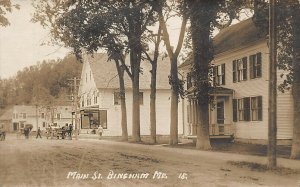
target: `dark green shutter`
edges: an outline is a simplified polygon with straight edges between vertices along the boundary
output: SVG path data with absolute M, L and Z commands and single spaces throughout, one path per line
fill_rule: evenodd
M 258 99 L 258 120 L 261 121 L 262 121 L 262 110 L 263 112 L 262 103 L 262 96 L 259 96 Z
M 256 78 L 254 77 L 255 73 L 255 65 L 254 61 L 255 55 L 251 55 L 249 58 L 250 62 L 249 60 L 250 66 L 250 79 Z
M 232 65 L 233 69 L 232 67 L 233 76 L 232 74 L 233 78 L 233 82 L 235 83 L 237 79 L 236 78 L 237 72 L 236 74 L 237 68 L 237 64 L 236 60 L 234 60 Z
M 232 101 L 233 111 L 233 121 L 236 122 L 237 122 L 237 113 L 238 115 L 237 108 L 237 99 L 233 99 Z
M 257 67 L 256 72 L 257 70 L 256 75 L 257 77 L 261 77 L 262 75 L 262 62 L 261 64 L 262 60 L 261 57 L 262 59 L 261 53 L 257 53 L 257 64 L 256 69 Z
M 243 80 L 247 80 L 247 57 L 245 57 L 242 59 L 243 65 Z

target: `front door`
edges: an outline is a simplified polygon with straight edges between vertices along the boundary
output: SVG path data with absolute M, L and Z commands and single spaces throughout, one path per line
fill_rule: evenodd
M 225 134 L 224 133 L 224 101 L 219 101 L 221 102 L 217 102 L 217 122 L 219 131 L 219 135 Z

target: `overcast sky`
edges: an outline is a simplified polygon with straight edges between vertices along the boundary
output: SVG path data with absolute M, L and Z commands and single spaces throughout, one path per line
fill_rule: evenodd
M 63 58 L 70 50 L 56 46 L 52 46 L 40 45 L 45 41 L 49 41 L 49 31 L 45 29 L 38 23 L 32 23 L 31 21 L 34 10 L 31 4 L 31 0 L 12 0 L 13 4 L 20 4 L 20 10 L 14 10 L 11 14 L 7 14 L 7 18 L 8 18 L 11 24 L 7 27 L 0 27 L 0 78 L 8 78 L 17 74 L 17 72 L 25 67 L 32 65 L 34 65 L 39 61 L 51 59 Z M 171 45 L 176 46 L 180 29 L 181 23 L 181 19 L 175 19 L 170 21 L 168 28 L 170 36 L 171 41 Z
M 68 50 L 57 46 L 41 46 L 42 42 L 47 40 L 49 36 L 49 31 L 45 30 L 40 24 L 31 22 L 32 15 L 34 10 L 31 4 L 31 0 L 13 0 L 12 2 L 20 5 L 20 10 L 15 10 L 10 14 L 7 15 L 8 18 L 11 24 L 7 27 L 0 27 L 0 78 L 7 78 L 16 75 L 17 71 L 21 70 L 25 67 L 36 64 L 38 61 L 42 61 L 44 59 L 50 59 L 63 58 L 68 52 Z

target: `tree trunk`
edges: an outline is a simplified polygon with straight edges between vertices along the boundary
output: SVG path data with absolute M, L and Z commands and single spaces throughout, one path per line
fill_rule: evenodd
M 141 53 L 131 52 L 131 60 L 133 65 L 134 63 L 134 67 L 132 67 L 132 82 L 133 98 L 132 117 L 132 140 L 135 142 L 139 142 L 141 141 L 140 132 L 140 110 L 139 91 L 139 79 L 140 65 L 140 61 L 139 54 Z
M 171 94 L 171 112 L 170 117 L 171 115 L 170 124 L 170 145 L 174 145 L 178 144 L 178 99 L 179 95 L 178 80 L 177 59 L 177 58 L 171 58 L 171 73 L 170 71 L 171 79 L 171 83 L 172 87 Z
M 293 130 L 293 138 L 291 154 L 291 158 L 293 159 L 300 158 L 300 106 L 300 26 L 299 28 L 300 22 L 300 18 L 299 11 L 297 11 L 294 20 L 295 21 L 294 26 L 294 51 L 295 51 L 293 63 L 293 77 L 292 92 L 294 104 L 294 111 Z
M 210 3 L 205 1 L 204 2 L 198 1 L 193 3 L 192 7 L 191 20 L 191 30 L 193 53 L 193 57 L 194 67 L 193 76 L 195 84 L 197 95 L 197 105 L 198 110 L 197 139 L 196 148 L 206 150 L 211 148 L 209 136 L 209 96 L 208 94 L 210 85 L 208 76 L 210 59 L 210 41 L 210 26 L 211 24 L 209 18 L 212 16 L 207 13 L 210 10 L 203 10 L 206 6 L 205 3 Z
M 291 154 L 291 158 L 294 159 L 299 159 L 300 157 L 300 114 L 300 71 L 300 66 L 299 61 L 300 63 L 300 58 L 298 57 L 297 61 L 297 65 L 294 65 L 294 72 L 295 70 L 294 76 L 292 92 L 294 104 L 294 111 L 293 130 L 293 138 Z
M 156 78 L 157 66 L 157 62 L 153 62 L 152 66 L 151 75 L 151 83 L 150 88 L 151 86 L 150 103 L 150 123 L 151 139 L 151 143 L 156 143 Z
M 122 115 L 121 119 L 122 137 L 122 141 L 128 141 L 128 137 L 127 122 L 127 117 L 126 100 L 125 90 L 124 79 L 124 71 L 118 61 L 117 60 L 115 61 L 118 74 L 119 79 L 120 91 L 121 110 L 121 115 Z

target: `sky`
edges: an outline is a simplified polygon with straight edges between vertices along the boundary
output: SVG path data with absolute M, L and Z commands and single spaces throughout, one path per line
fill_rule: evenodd
M 13 12 L 7 15 L 8 20 L 9 18 L 10 25 L 6 27 L 0 27 L 0 78 L 8 78 L 17 74 L 18 71 L 24 68 L 35 64 L 39 61 L 51 59 L 63 58 L 69 51 L 68 49 L 57 46 L 41 46 L 42 42 L 49 40 L 49 31 L 45 29 L 38 23 L 32 23 L 31 21 L 34 10 L 31 4 L 31 0 L 13 0 L 12 3 L 20 5 L 20 10 L 13 10 Z
M 35 23 L 31 22 L 32 17 L 34 12 L 34 9 L 31 4 L 31 0 L 12 0 L 13 4 L 20 4 L 20 10 L 15 10 L 11 13 L 7 14 L 7 18 L 10 20 L 10 25 L 6 27 L 0 27 L 0 78 L 8 78 L 16 75 L 18 71 L 35 64 L 40 61 L 52 59 L 62 58 L 68 54 L 72 50 L 57 46 L 53 46 L 41 45 L 43 42 L 48 41 L 50 37 L 49 30 L 43 28 L 39 23 Z M 176 47 L 181 24 L 181 19 L 173 19 L 168 22 L 168 29 L 170 37 L 171 45 Z M 156 32 L 156 28 L 154 32 Z

